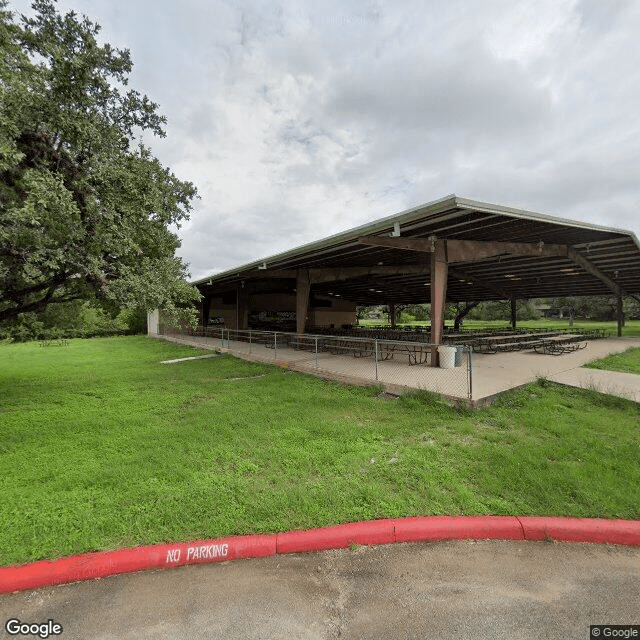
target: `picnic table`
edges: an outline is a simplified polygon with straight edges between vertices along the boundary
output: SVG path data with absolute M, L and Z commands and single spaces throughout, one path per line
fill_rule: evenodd
M 482 353 L 496 353 L 500 351 L 517 351 L 525 349 L 534 349 L 541 346 L 544 340 L 554 337 L 558 337 L 562 338 L 567 334 L 561 334 L 557 331 L 547 331 L 545 332 L 532 332 L 516 334 L 484 336 L 477 339 L 472 345 L 475 351 Z
M 530 333 L 503 335 L 482 337 L 477 340 L 474 349 L 481 353 L 496 353 L 499 351 L 511 351 L 518 350 L 539 342 L 539 338 Z
M 385 355 L 382 359 L 392 359 L 395 353 L 407 356 L 409 365 L 417 365 L 426 363 L 429 360 L 431 352 L 431 346 L 426 344 L 399 342 L 401 343 L 390 343 L 382 341 L 378 343 L 379 352 Z
M 587 342 L 583 340 L 583 336 L 579 334 L 563 334 L 542 339 L 541 344 L 535 346 L 534 349 L 537 353 L 556 355 L 562 355 L 562 354 L 576 351 L 587 347 Z

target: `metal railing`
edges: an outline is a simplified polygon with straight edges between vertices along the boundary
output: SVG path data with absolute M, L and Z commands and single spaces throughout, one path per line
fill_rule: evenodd
M 473 379 L 472 348 L 464 345 L 434 345 L 427 342 L 369 337 L 353 335 L 299 334 L 288 332 L 230 329 L 223 327 L 200 327 L 193 329 L 173 329 L 161 327 L 160 334 L 208 348 L 217 348 L 262 361 L 270 361 L 292 368 L 356 382 L 372 382 L 434 391 L 447 396 L 471 400 Z M 440 367 L 430 366 L 438 356 Z

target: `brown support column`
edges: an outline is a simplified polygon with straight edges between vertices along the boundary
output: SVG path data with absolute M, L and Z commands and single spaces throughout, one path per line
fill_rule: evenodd
M 296 328 L 298 334 L 303 334 L 305 331 L 309 300 L 310 286 L 309 272 L 306 270 L 298 270 L 297 275 L 296 300 Z
M 210 310 L 210 306 L 211 300 L 210 296 L 204 296 L 201 301 L 201 324 L 205 326 L 209 323 Z
M 511 325 L 513 330 L 517 329 L 516 328 L 517 318 L 517 302 L 515 297 L 511 297 Z
M 236 326 L 237 330 L 248 330 L 248 291 L 243 281 L 237 288 Z
M 442 239 L 434 239 L 434 249 L 431 253 L 431 302 L 431 333 L 430 340 L 432 344 L 431 366 L 438 366 L 437 346 L 441 343 L 443 328 L 445 311 L 448 269 L 446 245 L 446 241 Z
M 617 336 L 622 338 L 622 328 L 624 325 L 623 298 L 620 294 L 617 298 Z
M 389 306 L 391 327 L 395 329 L 396 323 L 396 315 L 395 304 L 390 304 Z

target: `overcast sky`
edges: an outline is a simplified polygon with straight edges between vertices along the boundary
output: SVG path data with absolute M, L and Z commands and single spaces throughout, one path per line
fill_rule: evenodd
M 179 253 L 189 263 L 193 279 L 228 269 L 450 194 L 631 230 L 640 237 L 640 0 L 424 0 L 420 2 L 205 0 L 62 0 L 57 6 L 82 13 L 102 25 L 103 40 L 131 51 L 134 67 L 129 85 L 159 103 L 168 120 L 166 140 L 149 140 L 155 154 L 181 178 L 195 182 L 200 194 L 189 222 L 179 232 L 183 243 Z M 29 1 L 9 0 L 9 9 L 27 12 Z

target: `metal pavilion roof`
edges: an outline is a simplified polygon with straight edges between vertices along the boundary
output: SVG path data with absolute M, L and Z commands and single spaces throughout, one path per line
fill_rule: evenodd
M 291 290 L 292 272 L 298 270 L 324 270 L 336 273 L 345 268 L 344 276 L 312 285 L 314 293 L 330 295 L 361 304 L 420 303 L 429 300 L 429 253 L 363 244 L 360 238 L 375 236 L 426 240 L 432 238 L 462 241 L 525 243 L 542 247 L 569 247 L 569 255 L 518 255 L 505 251 L 489 257 L 450 262 L 447 289 L 447 301 L 458 302 L 504 299 L 589 295 L 612 295 L 612 284 L 620 288 L 623 294 L 640 294 L 640 243 L 632 232 L 476 201 L 452 195 L 300 247 L 195 281 L 203 293 L 233 289 L 242 281 L 262 282 L 270 290 Z M 355 267 L 367 268 L 357 273 Z

